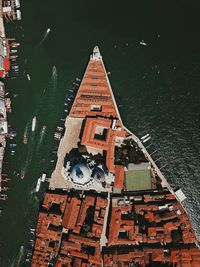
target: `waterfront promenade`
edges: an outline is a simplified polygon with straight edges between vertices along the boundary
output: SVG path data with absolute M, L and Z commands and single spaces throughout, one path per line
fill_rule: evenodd
M 7 109 L 5 95 L 5 86 L 3 81 L 0 81 L 0 116 L 1 114 L 0 123 L 0 193 L 2 189 L 1 183 L 2 175 L 2 168 L 4 155 L 6 144 L 6 137 L 8 133 L 7 117 L 6 114 Z M 5 35 L 5 28 L 3 19 L 2 4 L 2 0 L 0 0 L 0 55 L 1 59 L 0 64 L 0 78 L 4 78 L 7 73 L 5 70 L 5 63 L 9 57 L 8 53 L 6 36 Z

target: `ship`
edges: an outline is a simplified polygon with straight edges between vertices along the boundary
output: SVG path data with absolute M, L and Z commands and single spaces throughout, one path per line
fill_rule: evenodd
M 32 260 L 32 266 L 42 267 L 45 263 L 47 267 L 53 262 L 55 266 L 104 266 L 108 267 L 133 266 L 200 266 L 200 251 L 198 245 L 198 240 L 184 206 L 186 199 L 184 192 L 180 189 L 174 191 L 145 146 L 151 135 L 147 134 L 140 139 L 124 125 L 119 112 L 99 48 L 95 47 L 90 57 L 86 70 L 70 111 L 66 118 L 66 130 L 59 143 L 56 166 L 49 180 L 49 187 L 44 196 L 38 216 L 35 245 Z M 56 246 L 52 245 L 52 236 L 56 238 Z M 59 132 L 55 132 L 54 137 L 60 139 Z
M 46 130 L 46 126 L 45 124 L 42 128 L 41 133 L 43 136 Z
M 36 121 L 36 116 L 34 116 L 32 120 L 32 128 L 31 126 L 32 132 L 34 132 L 36 128 L 36 124 L 37 120 Z
M 57 70 L 55 64 L 52 69 L 52 74 L 54 77 L 57 73 Z
M 20 178 L 23 179 L 24 179 L 25 175 L 25 171 L 23 170 L 21 170 L 20 174 Z
M 46 32 L 49 33 L 51 30 L 49 27 Z
M 140 40 L 140 44 L 144 46 L 148 45 L 147 44 L 146 41 L 145 43 L 143 39 L 141 42 Z
M 31 78 L 29 74 L 28 75 L 27 73 L 27 78 L 30 82 Z
M 7 200 L 8 198 L 9 197 L 5 194 L 0 194 L 0 200 Z
M 39 192 L 42 180 L 42 179 L 40 176 L 37 181 L 36 188 L 35 187 L 35 192 Z
M 46 173 L 43 173 L 41 179 L 42 182 L 45 182 L 46 178 Z
M 28 137 L 26 133 L 23 137 L 23 143 L 26 144 L 28 143 Z

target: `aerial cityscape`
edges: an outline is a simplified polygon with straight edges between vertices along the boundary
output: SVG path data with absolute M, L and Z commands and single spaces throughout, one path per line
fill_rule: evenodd
M 125 266 L 146 267 L 200 267 L 200 226 L 199 173 L 199 119 L 197 110 L 199 105 L 198 74 L 200 70 L 198 60 L 194 61 L 194 55 L 200 59 L 197 43 L 191 49 L 188 42 L 177 53 L 176 46 L 183 36 L 182 29 L 176 17 L 176 11 L 172 12 L 172 20 L 166 28 L 168 6 L 164 10 L 159 6 L 162 13 L 156 20 L 160 26 L 155 28 L 154 20 L 156 11 L 150 9 L 154 6 L 148 3 L 147 16 L 153 20 L 148 26 L 143 24 L 131 28 L 129 23 L 132 18 L 138 18 L 137 10 L 132 15 L 133 5 L 141 13 L 146 4 L 137 4 L 129 2 L 127 7 L 116 6 L 116 13 L 113 13 L 113 22 L 106 27 L 99 25 L 99 16 L 103 10 L 94 3 L 95 17 L 88 2 L 87 9 L 78 1 L 77 6 L 73 3 L 66 4 L 68 17 L 55 15 L 55 21 L 51 20 L 55 9 L 51 0 L 48 6 L 28 0 L 25 4 L 15 0 L 8 1 L 0 0 L 0 65 L 0 106 L 1 110 L 0 157 L 0 267 L 51 267 L 90 266 L 121 267 Z M 105 22 L 109 21 L 109 11 L 113 9 L 109 2 L 107 11 L 103 11 Z M 188 4 L 184 3 L 180 10 L 197 13 Z M 173 48 L 168 40 L 166 45 L 164 40 L 169 37 L 176 36 Z M 74 10 L 75 6 L 77 12 L 72 23 L 70 10 Z M 125 30 L 121 31 L 119 13 L 124 17 L 122 24 Z M 60 30 L 60 23 L 67 26 L 69 32 Z M 192 41 L 198 27 L 194 26 L 191 36 Z M 185 70 L 180 60 L 187 62 Z M 184 60 L 181 54 L 188 53 Z M 195 15 L 191 23 L 197 19 Z M 167 56 L 167 48 L 171 52 Z

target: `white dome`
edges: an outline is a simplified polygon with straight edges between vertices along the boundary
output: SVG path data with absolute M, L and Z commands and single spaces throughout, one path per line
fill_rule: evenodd
M 84 164 L 80 163 L 81 164 L 76 164 L 73 168 L 71 174 L 71 178 L 74 183 L 78 184 L 83 185 L 89 182 L 91 178 L 91 172 L 89 168 Z

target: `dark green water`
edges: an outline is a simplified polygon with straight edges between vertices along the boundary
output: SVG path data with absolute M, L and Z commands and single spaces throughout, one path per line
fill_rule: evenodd
M 162 157 L 158 162 L 159 167 L 167 164 L 163 171 L 172 185 L 181 187 L 187 196 L 186 206 L 196 230 L 200 235 L 200 200 L 199 196 L 200 186 L 199 176 L 200 172 L 200 110 L 199 106 L 200 98 L 200 59 L 199 6 L 195 0 L 159 1 L 155 0 L 145 1 L 94 1 L 68 0 L 52 1 L 27 0 L 22 2 L 22 9 L 23 21 L 7 28 L 9 36 L 16 36 L 21 45 L 19 62 L 21 69 L 21 75 L 16 79 L 5 82 L 11 93 L 19 93 L 18 97 L 12 99 L 13 112 L 9 117 L 10 124 L 17 129 L 17 150 L 15 156 L 10 156 L 7 149 L 5 170 L 13 179 L 10 185 L 9 200 L 0 204 L 4 209 L 3 215 L 0 219 L 0 267 L 10 267 L 19 254 L 20 248 L 27 235 L 27 229 L 33 225 L 38 209 L 40 196 L 33 193 L 37 178 L 50 164 L 50 153 L 53 149 L 53 130 L 63 115 L 63 99 L 67 89 L 75 77 L 81 77 L 89 58 L 90 52 L 97 43 L 102 53 L 107 70 L 111 72 L 110 79 L 124 123 L 139 136 L 150 133 L 152 138 L 150 151 L 158 150 L 154 158 Z M 36 114 L 38 123 L 34 136 L 29 131 L 29 144 L 25 146 L 22 142 L 25 128 Z M 26 174 L 24 180 L 14 175 L 13 171 L 19 172 L 26 167 Z M 47 28 L 51 28 L 51 32 L 43 43 L 38 47 Z M 47 125 L 47 130 L 42 141 L 39 137 L 43 125 Z M 55 64 L 57 71 L 57 77 L 52 77 L 52 68 Z M 30 73 L 32 81 L 28 81 L 23 71 Z M 147 45 L 142 47 L 139 43 L 143 38 Z

